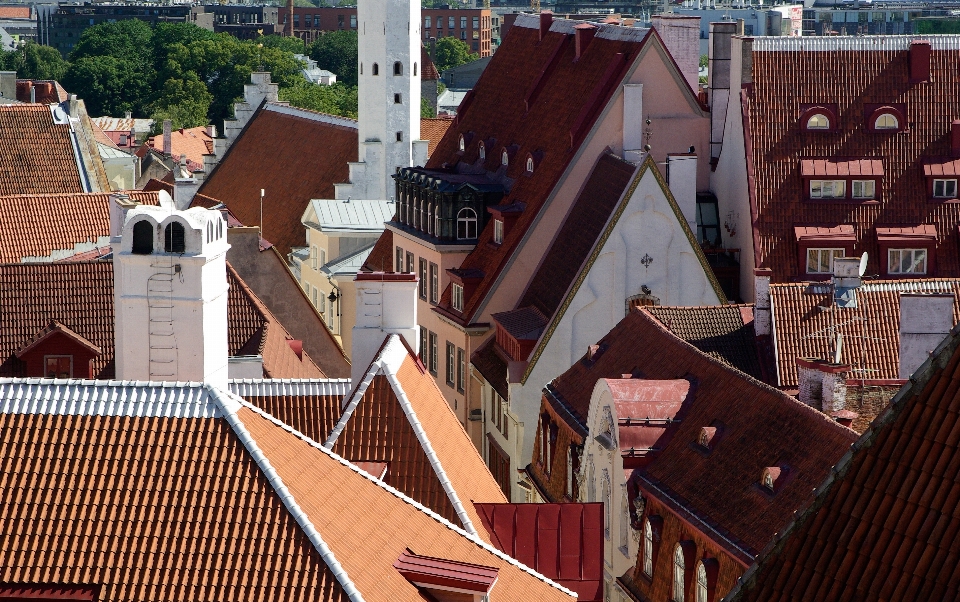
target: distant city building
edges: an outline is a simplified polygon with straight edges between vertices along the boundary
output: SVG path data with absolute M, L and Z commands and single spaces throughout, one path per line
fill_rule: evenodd
M 301 71 L 304 77 L 312 83 L 320 85 L 332 85 L 337 82 L 337 78 L 336 74 L 318 67 L 317 62 L 305 55 L 296 53 L 295 58 L 305 63 L 305 67 Z
M 139 19 L 152 25 L 161 22 L 185 22 L 191 11 L 190 5 L 130 4 L 92 4 L 88 2 L 80 5 L 60 4 L 57 9 L 40 27 L 48 25 L 49 31 L 41 32 L 46 43 L 59 51 L 66 57 L 79 40 L 84 30 L 92 26 L 107 22 L 129 19 Z
M 188 19 L 199 26 L 217 33 L 228 33 L 240 39 L 255 39 L 261 36 L 281 33 L 280 29 L 276 26 L 278 22 L 278 9 L 274 6 L 249 6 L 213 4 L 192 7 Z
M 918 33 L 918 26 L 922 19 L 941 18 L 952 18 L 958 20 L 954 9 L 935 8 L 928 4 L 898 5 L 892 8 L 864 3 L 859 7 L 845 5 L 841 8 L 807 8 L 803 10 L 803 35 L 893 35 Z

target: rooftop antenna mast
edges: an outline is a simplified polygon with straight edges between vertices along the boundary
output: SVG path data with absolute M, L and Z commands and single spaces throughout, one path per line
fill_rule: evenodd
M 260 207 L 259 226 L 261 231 L 260 236 L 262 239 L 264 236 L 263 213 L 263 202 L 265 193 L 265 189 L 260 189 Z
M 862 286 L 862 278 L 866 270 L 868 257 L 866 252 L 859 258 L 833 258 L 833 276 L 829 284 L 832 301 L 828 307 L 820 306 L 819 310 L 829 312 L 830 323 L 827 329 L 830 346 L 830 355 L 829 360 L 834 363 L 841 363 L 843 343 L 843 335 L 838 329 L 836 310 L 846 308 L 853 309 L 857 308 L 857 300 L 856 291 Z M 858 321 L 863 318 L 855 318 L 850 321 Z

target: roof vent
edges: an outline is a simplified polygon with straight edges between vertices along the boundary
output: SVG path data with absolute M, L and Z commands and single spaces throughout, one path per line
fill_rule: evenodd
M 910 71 L 910 83 L 916 83 L 929 81 L 930 77 L 930 70 L 931 48 L 930 42 L 926 40 L 916 40 L 911 42 L 909 51 Z
M 596 33 L 597 27 L 591 24 L 586 23 L 582 23 L 574 26 L 575 44 L 575 60 L 578 60 L 586 50 Z

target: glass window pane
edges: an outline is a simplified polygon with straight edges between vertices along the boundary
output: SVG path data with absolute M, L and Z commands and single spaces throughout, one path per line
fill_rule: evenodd
M 808 249 L 807 254 L 807 273 L 814 273 L 818 271 L 818 254 L 817 250 L 813 249 Z

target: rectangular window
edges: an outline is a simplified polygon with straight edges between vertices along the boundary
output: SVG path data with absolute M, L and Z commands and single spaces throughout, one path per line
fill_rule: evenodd
M 465 379 L 466 371 L 465 352 L 462 348 L 457 348 L 456 367 L 456 387 L 459 392 L 463 393 L 465 390 Z
M 448 341 L 446 344 L 446 383 L 452 387 L 455 385 L 455 346 Z
M 406 273 L 414 273 L 414 254 L 410 252 L 406 252 Z
M 807 273 L 814 274 L 832 274 L 833 262 L 834 258 L 844 257 L 845 250 L 841 248 L 811 248 L 807 250 Z
M 421 299 L 426 300 L 427 298 L 427 287 L 428 283 L 427 276 L 427 260 L 421 257 L 419 260 L 419 284 L 418 282 L 419 295 Z
M 460 39 L 464 41 L 467 39 L 467 34 L 466 30 L 461 30 L 460 35 Z
M 313 24 L 315 28 L 319 28 L 321 24 L 321 19 L 320 15 L 315 15 Z
M 404 252 L 399 246 L 396 247 L 395 260 L 395 272 L 403 272 L 404 262 Z
M 852 183 L 852 197 L 858 199 L 871 199 L 875 198 L 875 180 L 854 180 Z
M 475 16 L 473 17 L 472 18 L 472 26 L 475 30 L 479 28 L 479 17 Z
M 511 480 L 510 469 L 510 461 L 508 456 L 491 440 L 489 440 L 487 462 L 492 475 L 501 488 L 507 499 L 510 499 Z
M 351 15 L 350 18 L 350 26 L 353 30 L 357 28 L 357 15 Z
M 428 332 L 425 327 L 420 327 L 419 355 L 422 363 L 426 366 L 428 362 L 427 348 L 428 340 Z
M 318 307 L 318 290 L 315 286 L 312 289 L 312 302 L 315 307 Z
M 429 370 L 433 376 L 437 376 L 439 359 L 438 356 L 438 338 L 437 333 L 429 332 Z
M 311 247 L 310 253 L 311 261 L 311 268 L 315 270 L 318 268 L 318 250 L 315 245 Z
M 508 423 L 507 402 L 498 394 L 496 390 L 491 387 L 491 404 L 489 420 L 496 429 L 506 439 L 508 439 Z
M 72 356 L 44 356 L 45 366 L 45 378 L 72 378 Z
M 338 27 L 339 29 L 343 29 L 344 25 L 344 15 L 338 15 Z
M 463 287 L 458 284 L 453 284 L 452 287 L 452 301 L 451 301 L 453 309 L 457 311 L 463 311 Z
M 810 180 L 810 198 L 824 198 L 828 199 L 835 198 L 845 198 L 845 180 Z
M 430 302 L 435 304 L 438 303 L 439 291 L 439 274 L 438 265 L 432 262 L 429 264 L 430 292 Z
M 467 17 L 461 15 L 460 20 L 460 28 L 462 29 L 466 29 L 467 27 Z
M 451 29 L 455 28 L 455 17 L 449 15 L 448 20 L 448 28 Z
M 295 14 L 294 15 L 294 25 L 295 27 L 299 27 L 299 15 Z
M 934 193 L 934 198 L 957 198 L 957 179 L 935 179 L 933 187 Z
M 925 249 L 888 249 L 888 273 L 893 274 L 927 274 L 927 253 Z
M 320 294 L 319 297 L 319 303 L 318 307 L 319 311 L 321 314 L 325 313 L 326 298 L 325 294 Z
M 498 219 L 499 220 L 494 220 L 494 233 L 493 237 L 496 244 L 500 244 L 503 242 L 504 226 L 503 221 Z
M 432 17 L 430 16 L 425 16 L 424 19 L 424 29 L 428 29 L 432 27 Z

